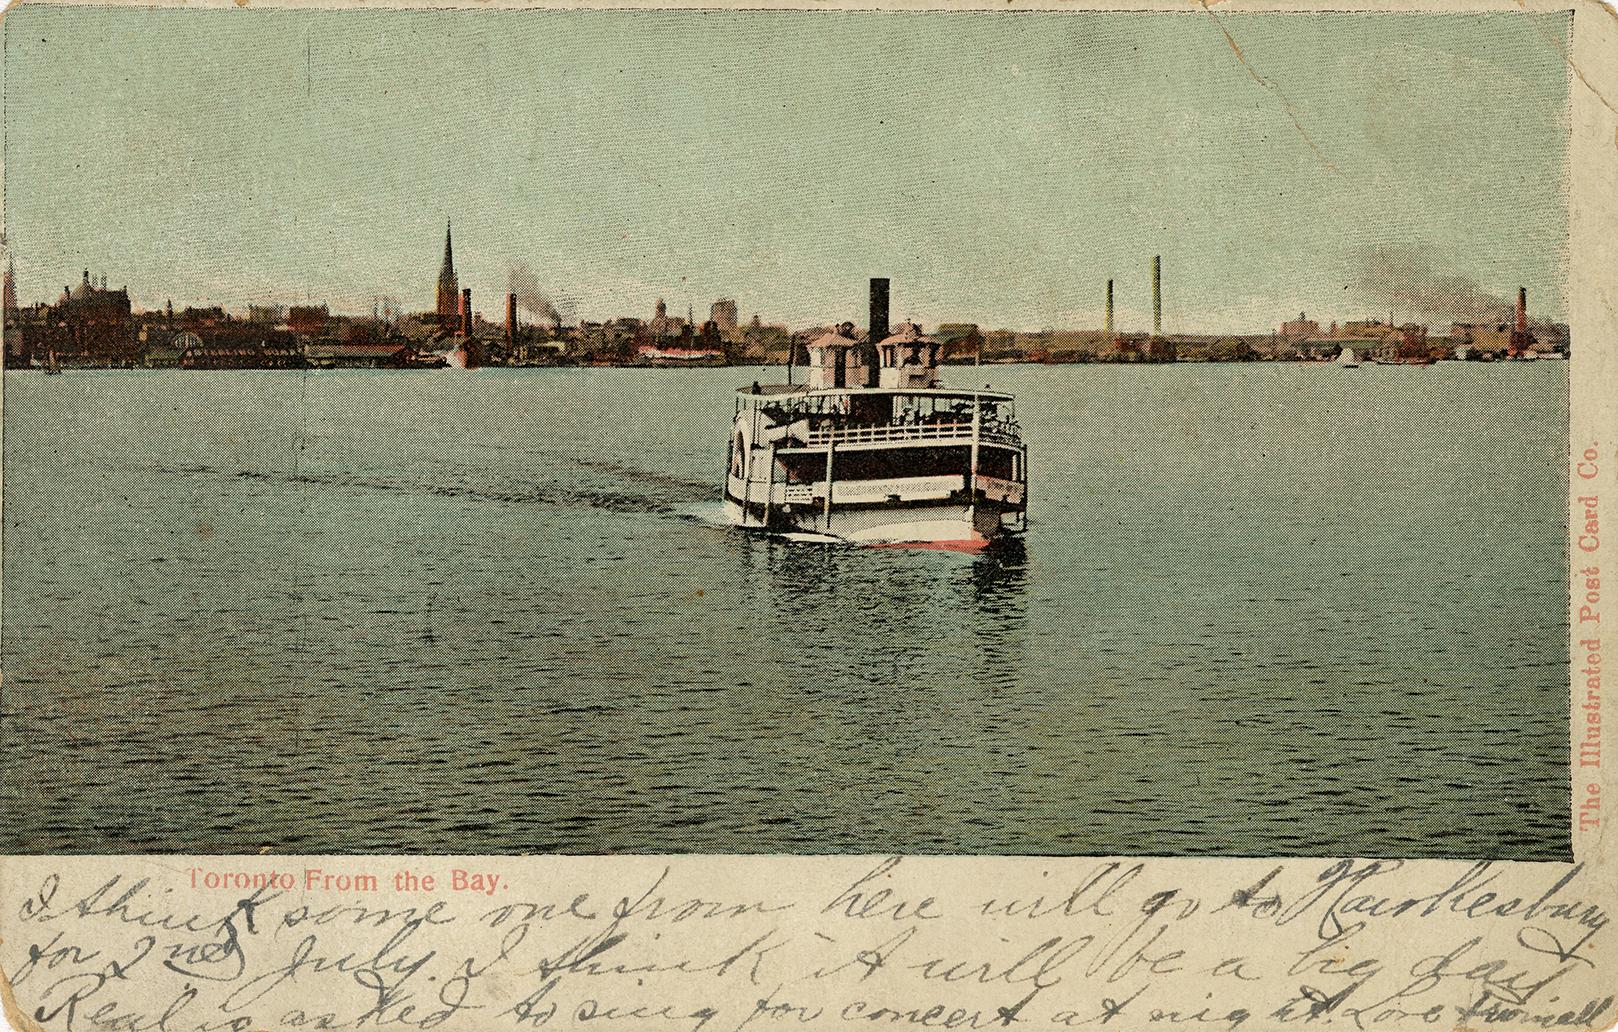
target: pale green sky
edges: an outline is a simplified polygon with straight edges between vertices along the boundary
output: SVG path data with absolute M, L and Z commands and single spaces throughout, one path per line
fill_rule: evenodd
M 1526 284 L 1536 316 L 1563 316 L 1568 74 L 1554 44 L 1567 38 L 1571 15 L 1288 15 L 1130 14 L 155 10 L 20 6 L 4 17 L 5 223 L 24 300 L 52 298 L 87 267 L 131 288 L 137 304 L 328 300 L 339 310 L 369 311 L 373 295 L 394 294 L 412 309 L 430 308 L 446 217 L 454 218 L 457 266 L 483 312 L 498 313 L 510 266 L 524 262 L 584 317 L 648 313 L 659 294 L 677 310 L 734 295 L 743 313 L 796 324 L 862 317 L 866 277 L 892 277 L 895 317 L 1022 327 L 1099 325 L 1104 279 L 1116 278 L 1120 326 L 1147 325 L 1150 255 L 1163 254 L 1166 327 L 1188 331 L 1265 331 L 1301 309 L 1330 320 L 1387 309 L 1364 279 L 1370 249 L 1392 246 L 1500 296 Z M 1231 33 L 1268 89 L 1236 61 L 1220 25 Z

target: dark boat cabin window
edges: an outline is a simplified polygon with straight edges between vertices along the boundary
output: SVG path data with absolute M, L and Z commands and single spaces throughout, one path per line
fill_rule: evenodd
M 825 480 L 826 458 L 824 452 L 816 454 L 792 455 L 781 458 L 785 473 L 785 482 L 790 485 L 811 484 Z
M 934 448 L 903 448 L 863 451 L 838 451 L 835 461 L 834 474 L 836 480 L 877 480 L 966 474 L 970 467 L 970 448 L 966 446 Z
M 982 447 L 979 456 L 979 475 L 1005 480 L 1016 480 L 1016 453 L 1007 449 L 992 447 Z

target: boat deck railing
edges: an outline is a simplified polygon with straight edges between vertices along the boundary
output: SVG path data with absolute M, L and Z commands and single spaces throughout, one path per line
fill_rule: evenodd
M 955 421 L 858 425 L 823 425 L 809 428 L 807 444 L 812 446 L 913 441 L 971 439 L 973 431 L 973 422 Z M 1021 444 L 1019 429 L 1016 425 L 997 421 L 982 423 L 979 432 L 980 440 L 1015 445 Z

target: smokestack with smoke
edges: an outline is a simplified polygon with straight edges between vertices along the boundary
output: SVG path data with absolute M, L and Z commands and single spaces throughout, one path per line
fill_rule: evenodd
M 1373 311 L 1395 310 L 1405 319 L 1422 323 L 1510 324 L 1514 321 L 1515 307 L 1512 298 L 1487 292 L 1474 280 L 1464 275 L 1437 271 L 1424 256 L 1411 249 L 1379 245 L 1363 251 L 1353 284 L 1360 302 Z
M 525 264 L 520 263 L 511 269 L 508 278 L 508 292 L 516 296 L 518 309 L 536 321 L 546 322 L 554 326 L 562 324 L 562 316 L 557 307 L 541 286 L 536 274 Z
M 1152 263 L 1153 333 L 1154 338 L 1161 336 L 1162 311 L 1161 294 L 1161 256 L 1154 256 Z

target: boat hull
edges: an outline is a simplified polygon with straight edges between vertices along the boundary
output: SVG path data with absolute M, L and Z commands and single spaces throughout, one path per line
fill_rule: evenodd
M 1024 513 L 992 504 L 969 506 L 961 503 L 897 507 L 833 508 L 829 515 L 822 510 L 803 508 L 772 512 L 768 525 L 747 516 L 739 502 L 726 500 L 726 514 L 736 526 L 788 535 L 803 535 L 864 545 L 908 545 L 969 549 L 979 548 L 999 537 L 1021 533 Z

